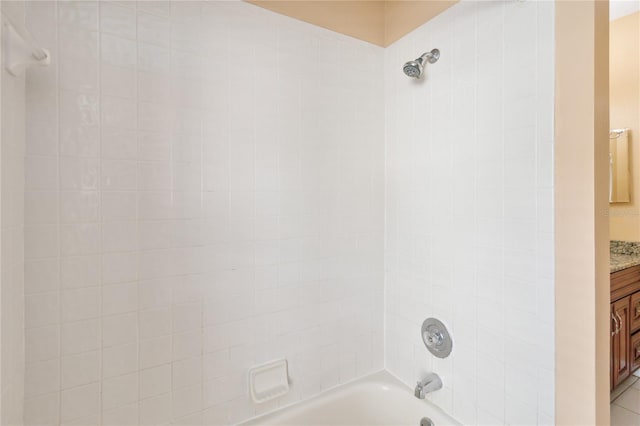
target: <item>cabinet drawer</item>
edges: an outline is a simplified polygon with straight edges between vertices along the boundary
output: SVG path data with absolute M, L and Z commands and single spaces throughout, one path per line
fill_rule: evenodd
M 640 367 L 640 331 L 631 336 L 630 354 L 631 370 L 632 372 Z
M 640 330 L 640 292 L 636 292 L 631 296 L 630 311 L 630 332 L 633 333 L 638 330 Z

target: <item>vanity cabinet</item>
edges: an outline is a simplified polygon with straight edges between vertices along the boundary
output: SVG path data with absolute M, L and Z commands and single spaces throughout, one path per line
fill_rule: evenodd
M 640 264 L 611 274 L 611 294 L 610 324 L 611 330 L 610 334 L 611 338 L 610 383 L 612 389 L 622 382 L 636 370 L 640 368 Z
M 631 372 L 630 361 L 630 348 L 631 336 L 629 327 L 630 321 L 629 313 L 631 297 L 628 296 L 611 304 L 611 318 L 612 322 L 611 343 L 612 375 L 611 373 L 612 388 L 621 382 L 629 376 Z

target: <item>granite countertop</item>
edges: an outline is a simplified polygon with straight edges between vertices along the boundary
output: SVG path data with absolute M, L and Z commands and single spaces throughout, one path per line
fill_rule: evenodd
M 628 268 L 638 265 L 640 265 L 640 242 L 614 241 L 610 241 L 610 273 L 616 272 Z

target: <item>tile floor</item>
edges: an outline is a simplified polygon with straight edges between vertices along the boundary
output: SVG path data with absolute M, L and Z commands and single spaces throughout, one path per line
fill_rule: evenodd
M 611 426 L 640 426 L 640 379 L 634 375 L 618 386 L 612 394 L 611 411 Z

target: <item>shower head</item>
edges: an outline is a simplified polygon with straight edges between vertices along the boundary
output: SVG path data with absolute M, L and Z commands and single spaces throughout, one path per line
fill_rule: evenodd
M 420 60 L 418 59 L 419 60 L 406 62 L 403 67 L 403 71 L 407 76 L 415 78 L 419 78 L 421 76 L 423 69 L 423 67 Z
M 425 61 L 431 64 L 436 63 L 440 56 L 440 53 L 438 49 L 434 49 L 429 52 L 425 53 L 415 60 L 413 61 L 406 62 L 403 67 L 403 72 L 408 76 L 414 78 L 420 78 L 423 72 Z

